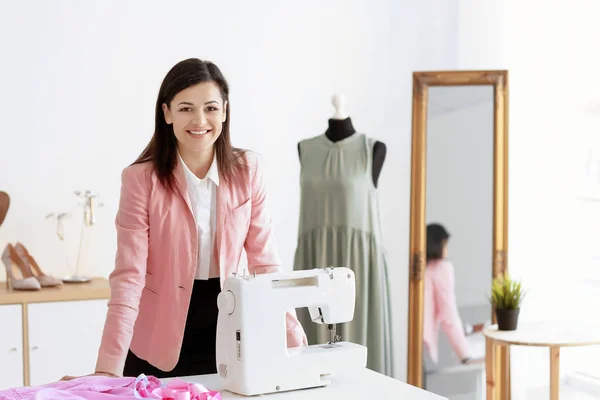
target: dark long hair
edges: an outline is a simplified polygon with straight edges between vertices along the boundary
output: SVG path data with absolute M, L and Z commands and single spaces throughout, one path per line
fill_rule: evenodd
M 160 183 L 168 189 L 173 190 L 175 186 L 175 177 L 173 172 L 177 163 L 177 140 L 174 134 L 172 125 L 166 123 L 162 107 L 163 103 L 169 106 L 173 98 L 181 91 L 196 84 L 204 82 L 214 82 L 219 88 L 223 102 L 227 102 L 226 109 L 226 119 L 222 127 L 222 131 L 215 144 L 219 174 L 228 182 L 236 181 L 239 177 L 240 168 L 245 167 L 241 157 L 245 150 L 234 148 L 231 143 L 230 132 L 230 118 L 229 85 L 220 70 L 214 63 L 194 58 L 189 58 L 178 63 L 167 73 L 161 85 L 156 102 L 154 134 L 146 147 L 133 164 L 152 162 L 156 174 Z
M 450 235 L 446 229 L 441 224 L 434 223 L 427 225 L 426 262 L 437 260 L 442 258 L 443 254 L 443 250 L 445 242 L 450 238 Z

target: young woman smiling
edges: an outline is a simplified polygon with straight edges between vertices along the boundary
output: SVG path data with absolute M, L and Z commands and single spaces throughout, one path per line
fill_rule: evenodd
M 216 300 L 225 278 L 236 272 L 243 249 L 247 252 L 249 274 L 278 271 L 280 260 L 274 245 L 269 212 L 266 207 L 262 170 L 257 157 L 250 152 L 231 147 L 229 87 L 219 68 L 213 63 L 196 59 L 187 59 L 175 65 L 164 78 L 156 102 L 154 135 L 138 159 L 123 171 L 119 210 L 116 217 L 117 241 L 116 266 L 110 277 L 111 296 L 95 373 L 113 376 L 137 376 L 142 373 L 159 377 L 189 376 L 216 372 L 215 349 L 217 316 L 218 312 Z M 307 345 L 306 337 L 293 309 L 286 314 L 288 348 Z

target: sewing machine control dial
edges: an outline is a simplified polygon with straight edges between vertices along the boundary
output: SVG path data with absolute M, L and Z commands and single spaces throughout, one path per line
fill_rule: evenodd
M 232 292 L 228 290 L 229 291 L 224 291 L 219 293 L 217 300 L 218 309 L 223 312 L 228 313 L 226 314 L 231 315 L 235 309 L 235 298 Z

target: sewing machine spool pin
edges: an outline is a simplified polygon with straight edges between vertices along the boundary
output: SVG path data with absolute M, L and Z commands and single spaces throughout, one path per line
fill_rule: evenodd
M 326 269 L 329 275 L 329 278 L 333 280 L 334 278 L 334 267 L 332 266 L 330 266 Z

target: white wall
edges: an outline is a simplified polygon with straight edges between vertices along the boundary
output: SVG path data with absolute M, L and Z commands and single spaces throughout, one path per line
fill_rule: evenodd
M 597 75 L 600 65 L 600 58 L 594 50 L 600 31 L 596 18 L 600 11 L 600 4 L 592 0 L 580 0 L 568 2 L 486 2 L 460 0 L 460 47 L 458 64 L 462 69 L 509 68 L 509 269 L 514 276 L 523 280 L 528 292 L 520 320 L 525 321 L 547 319 L 556 320 L 598 319 L 598 315 L 591 307 L 599 302 L 598 290 L 585 289 L 581 277 L 599 277 L 600 202 L 585 202 L 578 198 L 580 177 L 584 167 L 587 138 L 598 135 L 600 115 L 589 113 L 590 106 L 597 106 L 600 99 L 600 79 Z M 512 352 L 513 399 L 542 398 L 547 396 L 549 369 L 548 355 L 545 349 L 514 348 Z M 569 356 L 560 371 L 566 375 L 578 361 Z M 599 353 L 578 352 L 587 362 Z M 529 395 L 534 386 L 542 386 L 545 390 Z
M 42 1 L 12 2 L 0 12 L 0 43 L 2 50 L 0 111 L 4 123 L 1 130 L 0 187 L 12 196 L 12 206 L 0 231 L 0 247 L 9 242 L 22 241 L 48 274 L 68 274 L 52 223 L 44 219 L 48 212 L 69 211 L 77 214 L 66 226 L 68 257 L 74 263 L 80 222 L 74 190 L 91 189 L 100 193 L 105 206 L 99 212 L 83 274 L 107 276 L 113 267 L 115 248 L 114 217 L 118 206 L 121 170 L 136 158 L 152 134 L 155 96 L 163 76 L 174 63 L 186 57 L 210 58 L 222 68 L 231 85 L 233 143 L 263 154 L 279 250 L 286 265 L 291 269 L 297 233 L 298 185 L 297 141 L 323 132 L 331 113 L 330 98 L 335 91 L 347 94 L 348 110 L 357 129 L 386 142 L 389 154 L 379 183 L 385 240 L 389 254 L 393 294 L 394 329 L 397 378 L 406 379 L 407 281 L 412 70 L 457 68 L 457 2 L 437 0 L 419 2 L 377 1 L 309 1 L 297 2 L 257 1 L 204 2 L 90 1 Z
M 429 102 L 434 103 L 439 99 L 450 109 L 427 116 L 427 149 L 426 218 L 428 224 L 434 222 L 443 224 L 451 235 L 448 248 L 449 257 L 455 267 L 457 303 L 459 307 L 486 305 L 490 286 L 493 232 L 493 86 L 480 86 L 467 89 L 460 87 L 433 87 L 429 89 Z

